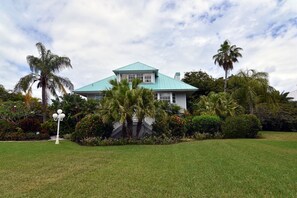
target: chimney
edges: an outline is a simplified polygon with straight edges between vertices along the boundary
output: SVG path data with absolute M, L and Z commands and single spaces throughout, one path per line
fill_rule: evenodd
M 176 80 L 180 80 L 180 72 L 176 72 L 174 78 Z

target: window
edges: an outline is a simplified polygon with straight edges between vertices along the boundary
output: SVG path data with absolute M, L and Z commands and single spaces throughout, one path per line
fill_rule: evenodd
M 151 75 L 150 74 L 146 74 L 145 76 L 144 74 L 144 82 L 149 83 L 151 82 Z
M 135 74 L 129 74 L 128 77 L 128 81 L 130 82 L 134 81 L 132 80 L 135 79 Z
M 136 77 L 137 78 L 141 80 L 142 83 L 143 81 L 143 74 L 137 74 Z
M 172 93 L 172 103 L 176 103 L 176 100 L 175 93 Z
M 160 93 L 160 101 L 166 101 L 170 103 L 170 93 Z
M 128 79 L 128 75 L 126 74 L 122 74 L 121 76 L 121 80 L 127 79 L 126 80 Z

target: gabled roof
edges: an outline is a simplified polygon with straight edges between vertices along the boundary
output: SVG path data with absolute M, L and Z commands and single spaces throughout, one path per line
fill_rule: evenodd
M 148 65 L 144 64 L 140 62 L 135 62 L 137 63 L 130 64 L 119 68 L 112 71 L 116 74 L 121 73 L 131 73 L 131 71 L 136 72 L 136 73 L 139 72 L 152 72 L 157 73 L 158 71 L 159 70 L 155 68 Z
M 159 77 L 156 77 L 155 83 L 141 83 L 140 86 L 155 91 L 171 91 L 190 92 L 195 91 L 198 89 L 197 88 L 181 81 L 159 73 Z M 98 93 L 98 95 L 100 91 L 103 91 L 111 88 L 112 87 L 109 81 L 113 79 L 117 79 L 115 75 L 114 75 L 99 81 L 98 81 L 78 89 L 74 90 L 74 93 L 82 94 L 83 95 L 89 93 Z

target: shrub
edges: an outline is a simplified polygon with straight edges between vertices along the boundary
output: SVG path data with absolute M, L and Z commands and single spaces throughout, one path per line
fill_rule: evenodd
M 197 116 L 193 117 L 191 125 L 192 125 L 191 128 L 193 131 L 194 132 L 205 133 L 209 133 L 213 134 L 219 132 L 220 132 L 221 122 L 220 118 L 218 116 L 212 115 L 200 115 L 202 116 Z
M 69 140 L 71 140 L 71 134 L 66 134 L 62 135 L 63 138 Z
M 17 141 L 34 140 L 44 140 L 49 139 L 49 135 L 47 134 L 41 134 L 31 133 L 17 132 L 3 133 L 4 132 L 0 133 L 0 140 L 5 141 Z
M 169 121 L 170 117 L 165 112 L 161 111 L 159 112 L 158 112 L 155 118 L 155 120 L 153 124 L 152 123 L 153 131 L 155 136 L 162 136 L 163 134 L 167 136 L 170 136 L 171 134 L 169 127 Z
M 162 136 L 147 136 L 142 139 L 119 139 L 107 138 L 103 139 L 98 137 L 88 137 L 84 138 L 79 142 L 83 145 L 88 146 L 105 146 L 124 145 L 136 145 L 140 144 L 151 145 L 160 145 L 171 144 L 176 143 L 182 141 L 178 138 L 170 137 L 168 137 L 164 135 Z
M 0 122 L 0 132 L 6 133 L 9 132 L 16 132 L 16 126 L 12 123 L 6 120 L 1 119 Z
M 77 123 L 75 130 L 71 137 L 73 141 L 79 142 L 85 138 L 92 137 L 94 137 L 105 138 L 110 136 L 113 129 L 113 127 L 111 123 L 106 123 L 108 124 L 103 123 L 103 122 L 100 116 L 96 114 L 90 114 L 82 119 L 81 121 Z
M 20 120 L 18 125 L 25 133 L 28 132 L 36 132 L 40 131 L 41 127 L 41 123 L 40 123 L 39 119 L 33 118 L 25 118 L 21 120 Z
M 57 130 L 57 122 L 50 120 L 47 121 L 42 124 L 41 125 L 41 133 L 44 134 L 49 134 L 51 136 L 56 134 Z
M 186 131 L 186 127 L 185 123 L 186 123 L 184 119 L 176 115 L 172 115 L 174 116 L 170 116 L 169 124 L 169 128 L 171 132 L 171 135 L 174 137 L 182 137 L 184 136 Z
M 222 126 L 222 131 L 225 137 L 228 138 L 253 138 L 257 137 L 258 131 L 261 130 L 261 125 L 259 120 L 256 116 L 252 115 L 239 115 L 241 116 L 232 117 L 228 117 Z
M 197 140 L 213 139 L 222 139 L 224 137 L 222 133 L 217 132 L 213 134 L 209 133 L 202 133 L 196 132 L 192 137 Z

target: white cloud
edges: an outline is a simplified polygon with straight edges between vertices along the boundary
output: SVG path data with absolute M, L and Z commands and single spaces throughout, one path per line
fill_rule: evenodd
M 38 55 L 34 43 L 41 41 L 56 54 L 71 57 L 73 69 L 63 71 L 60 75 L 69 77 L 74 84 L 76 88 L 101 79 L 112 74 L 113 69 L 138 61 L 157 67 L 161 72 L 171 76 L 177 71 L 183 72 L 202 69 L 215 77 L 223 76 L 224 71 L 213 63 L 212 57 L 216 52 L 221 43 L 226 39 L 243 48 L 243 57 L 231 73 L 236 73 L 239 69 L 252 68 L 257 70 L 270 72 L 270 83 L 278 89 L 289 91 L 296 89 L 296 80 L 297 58 L 294 52 L 297 45 L 297 7 L 294 0 L 282 1 L 271 0 L 217 1 L 196 0 L 176 1 L 155 0 L 145 1 L 134 0 L 88 1 L 79 0 L 67 1 L 42 1 L 5 1 L 0 9 L 0 79 L 0 83 L 10 90 L 19 78 L 29 72 L 26 61 L 26 56 L 31 54 Z

